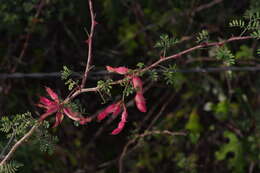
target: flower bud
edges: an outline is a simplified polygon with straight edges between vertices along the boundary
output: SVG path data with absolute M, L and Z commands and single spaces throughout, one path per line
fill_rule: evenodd
M 135 101 L 136 105 L 139 110 L 139 111 L 144 112 L 146 112 L 147 111 L 146 106 L 145 98 L 143 97 L 143 93 L 141 92 L 137 92 L 136 96 L 135 97 Z
M 124 75 L 124 74 L 128 73 L 129 69 L 125 67 L 118 67 L 114 68 L 110 66 L 106 66 L 107 71 L 112 72 L 113 72 Z

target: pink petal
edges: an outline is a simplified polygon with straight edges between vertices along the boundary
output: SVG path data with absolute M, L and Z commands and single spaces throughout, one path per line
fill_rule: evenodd
M 116 135 L 121 132 L 125 125 L 126 121 L 128 115 L 127 110 L 125 106 L 126 105 L 123 105 L 124 109 L 124 110 L 121 116 L 121 121 L 119 123 L 117 128 L 113 130 L 111 134 L 114 135 Z
M 66 115 L 73 120 L 78 121 L 82 120 L 80 119 L 82 118 L 78 116 L 78 113 L 74 112 L 69 108 L 63 108 L 63 110 Z
M 113 113 L 114 112 L 116 107 L 117 107 L 117 103 L 115 103 L 110 105 L 104 110 L 108 113 Z
M 129 69 L 125 67 L 116 67 L 114 68 L 110 66 L 106 66 L 107 71 L 112 72 L 119 73 L 117 74 L 122 74 L 123 75 L 128 73 Z
M 116 129 L 114 129 L 111 133 L 112 135 L 116 135 L 120 133 L 123 129 L 125 125 L 125 122 L 121 121 Z
M 89 117 L 85 118 L 82 118 L 79 123 L 82 125 L 87 124 L 85 123 L 91 122 L 91 118 L 87 118 Z
M 47 111 L 53 109 L 59 109 L 59 105 L 55 103 L 56 104 L 53 104 L 49 106 L 48 106 L 41 104 L 36 104 L 36 106 L 46 109 Z
M 121 102 L 118 102 L 118 104 L 117 102 L 113 111 L 113 115 L 116 116 L 121 112 Z
M 45 87 L 46 91 L 52 99 L 56 102 L 58 102 L 59 101 L 58 96 L 53 90 L 47 87 Z
M 138 91 L 142 91 L 143 89 L 143 85 L 141 80 L 140 77 L 134 76 L 133 78 L 132 76 L 133 87 Z
M 100 121 L 107 117 L 107 116 L 109 113 L 104 110 L 98 114 L 98 120 Z
M 139 110 L 139 111 L 144 112 L 146 112 L 147 111 L 146 106 L 145 98 L 143 96 L 142 92 L 137 92 L 136 96 L 135 97 L 135 101 L 136 105 Z
M 59 107 L 54 107 L 50 109 L 45 113 L 40 116 L 40 121 L 42 121 L 52 114 L 58 111 Z
M 55 102 L 53 102 L 47 98 L 45 97 L 40 97 L 40 103 L 42 103 L 44 105 L 48 106 L 53 104 Z
M 98 114 L 98 120 L 100 121 L 107 117 L 109 115 L 107 114 L 113 113 L 114 116 L 115 114 L 115 116 L 119 114 L 121 109 L 121 102 L 117 102 L 117 103 L 109 105 L 107 108 Z
M 34 104 L 38 107 L 47 109 L 47 106 L 46 106 L 42 104 Z
M 115 112 L 114 111 L 116 104 L 112 104 L 108 106 L 108 107 L 98 114 L 98 120 L 100 121 L 107 117 L 109 113 Z
M 57 112 L 56 115 L 56 119 L 55 124 L 51 127 L 53 128 L 57 127 L 60 123 L 61 124 L 62 121 L 64 116 L 61 112 Z

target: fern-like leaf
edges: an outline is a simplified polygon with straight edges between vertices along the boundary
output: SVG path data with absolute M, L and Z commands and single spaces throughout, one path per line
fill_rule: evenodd
M 11 130 L 12 124 L 12 123 L 9 119 L 8 117 L 4 116 L 3 118 L 2 116 L 1 122 L 1 126 L 0 131 L 7 133 Z
M 260 20 L 260 12 L 257 12 L 248 10 L 248 12 L 247 10 L 244 16 L 245 19 L 252 20 Z
M 159 77 L 157 72 L 154 70 L 150 70 L 149 73 L 150 77 L 152 81 L 158 81 Z
M 72 70 L 70 70 L 67 66 L 63 66 L 63 70 L 61 72 L 61 76 L 62 80 L 64 80 L 68 79 L 68 77 L 72 74 Z
M 171 65 L 173 66 L 168 66 L 170 67 L 166 69 L 163 73 L 164 78 L 166 82 L 166 84 L 174 86 L 175 82 L 176 67 L 176 65 Z
M 257 39 L 260 39 L 260 30 L 258 30 L 251 33 L 252 38 L 253 37 Z
M 244 28 L 245 26 L 245 21 L 241 20 L 232 20 L 229 24 L 230 27 L 237 27 Z
M 217 59 L 221 60 L 228 66 L 235 64 L 235 58 L 231 51 L 226 47 L 220 47 L 217 51 Z
M 172 46 L 177 43 L 178 43 L 178 40 L 173 38 L 169 38 L 169 36 L 165 34 L 164 34 L 160 36 L 160 41 L 156 42 L 156 43 L 154 47 L 159 48 L 166 49 Z
M 197 37 L 195 38 L 197 39 L 196 42 L 199 43 L 204 42 L 208 42 L 209 38 L 209 34 L 207 30 L 201 30 L 203 31 L 199 32 Z
M 7 117 L 3 117 L 0 122 L 1 122 L 0 127 L 0 131 L 7 133 L 7 138 L 9 138 L 13 136 L 18 136 L 26 133 L 29 127 L 33 126 L 36 122 L 37 121 L 33 119 L 30 112 L 26 112 L 28 113 L 20 114 L 15 115 L 13 119 L 12 120 Z
M 260 29 L 259 26 L 260 26 L 260 22 L 258 21 L 253 21 L 248 24 L 248 29 L 251 30 Z
M 23 166 L 23 164 L 13 161 L 8 163 L 7 163 L 1 166 L 0 167 L 0 173 L 13 173 L 17 172 L 19 168 Z

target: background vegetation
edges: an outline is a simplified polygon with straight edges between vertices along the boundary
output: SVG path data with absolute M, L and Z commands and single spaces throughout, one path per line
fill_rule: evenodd
M 15 154 L 14 160 L 24 165 L 15 164 L 21 173 L 40 172 L 45 173 L 118 172 L 118 165 L 126 172 L 136 173 L 147 172 L 157 172 L 200 173 L 204 172 L 221 173 L 231 172 L 238 173 L 256 173 L 260 171 L 260 78 L 256 67 L 259 67 L 259 39 L 235 42 L 225 45 L 220 49 L 212 48 L 195 51 L 176 60 L 162 64 L 157 70 L 143 76 L 148 112 L 143 114 L 133 108 L 132 97 L 128 98 L 129 114 L 128 121 L 123 131 L 118 135 L 113 136 L 109 134 L 117 125 L 118 119 L 109 118 L 103 122 L 94 122 L 84 126 L 76 125 L 66 118 L 59 127 L 52 129 L 46 127 L 39 135 L 48 139 L 39 141 L 33 140 L 22 146 Z M 85 42 L 90 22 L 87 0 L 14 0 L 1 0 L 0 9 L 0 116 L 7 116 L 11 120 L 17 113 L 19 121 L 30 112 L 33 117 L 37 119 L 43 111 L 35 107 L 40 95 L 45 95 L 44 86 L 52 87 L 62 98 L 70 92 L 60 76 L 7 77 L 3 74 L 20 73 L 45 73 L 60 72 L 65 65 L 74 72 L 73 80 L 79 80 L 86 62 L 87 48 Z M 106 65 L 136 68 L 137 64 L 150 64 L 164 54 L 164 49 L 160 49 L 160 40 L 178 39 L 180 43 L 167 47 L 166 54 L 170 55 L 211 40 L 218 41 L 239 35 L 244 31 L 243 27 L 229 27 L 230 21 L 243 19 L 247 23 L 250 18 L 242 18 L 249 11 L 260 12 L 260 2 L 256 0 L 185 0 L 97 0 L 93 3 L 98 24 L 94 36 L 94 65 L 87 86 L 96 86 L 98 80 L 105 80 L 115 76 L 108 75 L 104 70 Z M 83 112 L 85 116 L 95 115 L 108 104 L 115 100 L 122 91 L 119 86 L 112 90 L 111 97 L 105 96 L 107 102 L 101 105 L 103 101 L 97 93 L 84 94 L 77 98 L 85 110 Z M 2 129 L 0 147 L 0 151 L 4 151 L 9 140 L 6 136 L 7 129 Z M 230 66 L 241 67 L 239 71 L 226 71 L 221 68 Z M 170 132 L 185 132 L 187 136 L 172 136 Z M 243 67 L 255 67 L 252 71 L 243 70 Z M 207 70 L 216 67 L 220 68 L 214 73 Z M 231 56 L 220 58 L 224 51 Z M 206 72 L 196 71 L 196 68 L 206 69 Z M 54 119 L 50 117 L 49 121 L 53 123 Z M 247 30 L 243 35 L 249 35 Z M 16 138 L 21 134 L 15 134 Z M 49 150 L 48 146 L 55 150 Z M 43 151 L 39 150 L 40 145 Z

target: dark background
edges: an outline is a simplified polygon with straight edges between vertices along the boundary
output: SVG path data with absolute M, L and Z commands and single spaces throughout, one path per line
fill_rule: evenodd
M 228 172 L 241 173 L 245 172 L 254 173 L 259 172 L 260 146 L 259 132 L 260 128 L 260 95 L 259 90 L 260 84 L 259 71 L 234 71 L 231 78 L 227 71 L 219 71 L 214 73 L 177 73 L 174 85 L 167 85 L 161 75 L 158 81 L 154 82 L 147 76 L 143 76 L 148 113 L 140 113 L 131 102 L 134 95 L 127 98 L 129 115 L 127 125 L 120 134 L 115 136 L 110 135 L 111 131 L 116 127 L 119 119 L 108 119 L 99 123 L 95 121 L 85 126 L 75 126 L 72 121 L 67 118 L 56 129 L 49 129 L 51 133 L 58 136 L 59 140 L 52 155 L 40 152 L 37 145 L 25 144 L 15 155 L 15 160 L 25 164 L 19 172 L 64 173 L 99 172 L 109 173 L 118 172 L 118 159 L 127 143 L 137 134 L 141 134 L 146 130 L 156 130 L 183 131 L 187 132 L 187 136 L 151 135 L 133 143 L 124 158 L 124 171 L 133 173 L 154 172 L 203 173 L 201 172 L 224 173 Z M 2 0 L 0 6 L 0 116 L 7 116 L 30 111 L 36 119 L 43 111 L 35 107 L 40 95 L 45 95 L 44 86 L 52 87 L 63 99 L 69 92 L 63 80 L 58 76 L 52 77 L 41 75 L 35 78 L 23 77 L 17 78 L 3 77 L 3 74 L 11 74 L 17 72 L 26 74 L 60 72 L 65 65 L 79 74 L 83 74 L 87 57 L 87 46 L 84 42 L 87 38 L 86 30 L 90 29 L 90 21 L 87 0 L 39 0 L 17 1 Z M 203 29 L 207 29 L 210 34 L 210 39 L 216 41 L 239 35 L 242 30 L 228 27 L 229 20 L 240 19 L 249 8 L 260 12 L 260 3 L 256 0 L 225 0 L 221 1 L 197 0 L 95 0 L 93 4 L 98 24 L 95 31 L 93 50 L 93 70 L 87 83 L 87 87 L 94 87 L 98 80 L 110 78 L 106 73 L 96 74 L 96 72 L 105 72 L 105 65 L 135 67 L 137 63 L 142 62 L 146 65 L 150 64 L 159 58 L 160 50 L 153 47 L 162 34 L 167 34 L 171 37 L 178 38 L 182 42 L 169 49 L 167 56 L 176 53 L 196 45 L 196 36 Z M 161 65 L 166 67 L 170 64 L 176 64 L 179 69 L 185 70 L 196 68 L 222 67 L 223 63 L 217 60 L 213 48 L 195 51 L 176 60 L 167 62 Z M 249 66 L 256 67 L 259 62 L 256 51 L 259 47 L 257 40 L 233 42 L 227 45 L 237 59 L 236 67 Z M 101 104 L 102 100 L 97 93 L 88 93 L 80 95 L 78 99 L 86 110 L 85 116 L 93 115 L 118 98 L 122 88 L 118 86 L 113 88 L 111 97 L 106 104 Z M 3 147 L 6 141 L 3 134 L 0 142 Z M 24 48 L 25 39 L 28 39 L 28 47 Z M 49 121 L 53 123 L 54 115 Z M 74 77 L 76 81 L 81 77 Z M 21 55 L 24 49 L 26 54 Z

